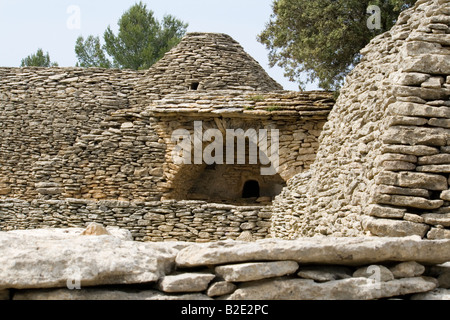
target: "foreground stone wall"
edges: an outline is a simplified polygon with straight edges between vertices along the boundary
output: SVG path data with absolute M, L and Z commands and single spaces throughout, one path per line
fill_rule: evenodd
M 255 242 L 238 242 L 232 241 L 204 244 L 191 244 L 183 242 L 157 243 L 139 243 L 130 241 L 126 233 L 116 229 L 105 229 L 97 225 L 92 225 L 87 229 L 45 230 L 6 232 L 0 232 L 0 295 L 1 299 L 28 300 L 247 300 L 369 300 L 390 298 L 401 299 L 450 299 L 450 267 L 443 262 L 450 260 L 450 240 L 422 240 L 418 237 L 396 238 L 326 238 L 287 240 L 262 240 Z
M 450 237 L 449 223 L 450 205 L 449 199 L 450 129 L 449 123 L 450 115 L 450 43 L 449 36 L 450 0 L 419 0 L 413 8 L 402 13 L 392 30 L 377 37 L 362 51 L 362 61 L 348 76 L 339 98 L 319 139 L 320 146 L 315 163 L 311 167 L 309 178 L 304 175 L 296 177 L 275 204 L 272 236 L 279 237 L 313 236 L 317 234 L 341 236 L 356 236 L 368 233 L 381 236 L 396 236 L 417 235 L 434 239 Z
M 200 201 L 185 201 L 141 202 L 115 201 L 109 200 L 97 201 L 78 199 L 52 200 L 38 200 L 28 201 L 13 199 L 0 199 L 0 231 L 15 230 L 38 229 L 45 227 L 52 228 L 83 227 L 93 222 L 113 227 L 119 227 L 130 232 L 135 241 L 170 241 L 205 242 L 239 238 L 252 239 L 263 239 L 267 237 L 270 223 L 271 214 L 267 206 L 238 206 L 208 203 Z

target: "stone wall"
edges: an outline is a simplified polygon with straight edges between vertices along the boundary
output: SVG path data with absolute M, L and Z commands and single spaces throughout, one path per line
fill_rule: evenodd
M 37 200 L 27 201 L 15 199 L 0 199 L 0 230 L 21 230 L 47 228 L 53 228 L 84 227 L 91 223 L 98 223 L 110 227 L 119 227 L 130 232 L 134 240 L 155 242 L 170 241 L 205 242 L 232 239 L 262 239 L 267 238 L 271 215 L 270 210 L 265 206 L 237 206 L 221 204 L 208 203 L 201 201 L 190 201 L 136 202 L 104 200 L 96 201 L 80 199 L 48 200 Z
M 215 201 L 227 200 L 232 203 L 238 201 L 239 195 L 246 180 L 256 180 L 262 185 L 267 185 L 269 190 L 261 196 L 272 197 L 279 193 L 285 182 L 296 174 L 307 170 L 314 161 L 319 144 L 318 139 L 334 101 L 331 92 L 317 92 L 299 93 L 289 92 L 267 93 L 262 92 L 246 93 L 228 90 L 203 93 L 177 94 L 167 95 L 164 99 L 155 101 L 144 112 L 160 120 L 157 125 L 158 133 L 167 146 L 164 167 L 164 179 L 168 182 L 164 198 L 186 199 L 191 188 L 198 182 L 208 185 L 204 175 L 206 164 L 194 165 L 174 164 L 172 154 L 177 142 L 172 140 L 172 133 L 182 128 L 190 133 L 193 150 L 194 122 L 201 121 L 203 133 L 210 129 L 215 129 L 221 132 L 225 144 L 228 130 L 254 130 L 258 136 L 260 128 L 267 130 L 269 152 L 264 155 L 270 159 L 270 149 L 273 142 L 271 136 L 273 130 L 278 130 L 279 135 L 278 164 L 278 174 L 261 176 L 261 168 L 266 168 L 270 166 L 258 164 L 249 167 L 248 159 L 245 165 L 230 165 L 223 159 L 223 164 L 217 166 L 216 174 L 212 179 L 216 183 L 228 189 L 228 192 L 217 191 L 216 198 L 203 194 L 203 198 Z M 207 147 L 209 143 L 203 143 L 202 150 Z M 226 149 L 222 154 L 226 158 Z
M 131 123 L 125 119 L 116 120 L 110 117 L 114 111 L 129 108 L 128 96 L 133 89 L 133 85 L 143 72 L 96 69 L 56 68 L 0 68 L 0 74 L 0 195 L 29 200 L 39 197 L 57 199 L 69 198 L 108 199 L 129 199 L 132 191 L 138 189 L 131 198 L 135 199 L 158 200 L 154 190 L 162 175 L 161 169 L 164 156 L 164 146 L 158 143 L 159 139 L 149 122 L 143 123 L 135 119 L 133 127 L 127 127 Z
M 450 0 L 419 0 L 413 8 L 402 13 L 392 30 L 373 39 L 369 45 L 361 51 L 362 61 L 348 76 L 339 98 L 320 137 L 320 147 L 309 177 L 299 176 L 293 180 L 275 205 L 272 236 L 284 237 L 312 236 L 316 234 L 343 236 L 356 236 L 368 233 L 380 236 L 396 236 L 417 235 L 433 239 L 450 237 L 449 224 L 450 204 L 448 195 L 450 154 L 449 104 L 450 90 L 450 45 L 449 36 Z
M 429 300 L 450 299 L 450 270 L 448 264 L 442 264 L 450 259 L 450 240 L 422 240 L 418 237 L 394 238 L 330 238 L 302 239 L 293 241 L 268 239 L 255 242 L 237 242 L 229 241 L 204 244 L 191 244 L 183 242 L 163 243 L 141 243 L 130 241 L 121 230 L 105 229 L 100 226 L 91 226 L 87 229 L 45 230 L 0 233 L 0 298 L 17 300 L 246 300 L 371 300 L 391 298 L 405 300 Z
M 159 100 L 149 101 L 139 106 L 133 105 L 131 97 L 135 97 L 135 84 L 146 72 L 97 69 L 65 68 L 0 68 L 0 230 L 52 227 L 84 226 L 91 221 L 120 226 L 129 229 L 136 240 L 151 241 L 177 240 L 186 241 L 213 241 L 238 238 L 244 231 L 257 239 L 267 237 L 270 215 L 264 207 L 270 205 L 273 197 L 280 192 L 286 181 L 296 173 L 307 169 L 314 159 L 318 144 L 317 139 L 334 102 L 330 92 L 295 93 L 283 92 L 274 93 L 234 91 L 195 92 L 168 95 Z M 170 137 L 174 130 L 186 128 L 193 131 L 194 121 L 203 121 L 204 128 L 233 129 L 278 129 L 280 133 L 280 174 L 264 177 L 260 175 L 260 165 L 223 165 L 214 170 L 205 170 L 207 165 L 177 166 L 172 161 L 173 142 Z M 247 180 L 258 180 L 262 197 L 242 200 L 242 188 Z M 183 200 L 204 200 L 219 204 L 207 204 L 203 202 L 163 202 L 170 199 Z M 223 201 L 237 206 L 224 206 Z

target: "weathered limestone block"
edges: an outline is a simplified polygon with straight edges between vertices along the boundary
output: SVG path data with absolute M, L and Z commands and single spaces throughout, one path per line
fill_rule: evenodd
M 416 169 L 416 165 L 413 164 L 408 162 L 400 161 L 384 161 L 382 165 L 382 166 L 385 170 L 394 171 L 409 171 L 414 170 Z
M 0 288 L 10 288 L 21 289 L 66 287 L 69 281 L 79 281 L 82 287 L 88 286 L 114 284 L 127 284 L 149 282 L 155 282 L 171 270 L 178 250 L 174 249 L 168 245 L 161 244 L 157 246 L 149 244 L 125 241 L 113 236 L 79 237 L 75 238 L 50 240 L 31 236 L 24 239 L 21 235 L 2 232 L 0 236 L 0 250 L 2 254 L 0 258 Z
M 450 241 L 446 240 L 433 241 L 423 240 L 419 237 L 410 237 L 404 231 L 400 236 L 407 236 L 402 238 L 357 237 L 351 238 L 318 237 L 313 239 L 303 238 L 296 240 L 284 240 L 266 239 L 253 242 L 238 242 L 231 245 L 226 242 L 219 242 L 197 245 L 185 248 L 178 253 L 176 260 L 178 267 L 190 267 L 216 265 L 255 261 L 281 261 L 285 260 L 294 261 L 304 264 L 321 264 L 346 265 L 377 264 L 377 262 L 392 261 L 404 262 L 409 261 L 415 261 L 419 263 L 442 263 L 450 261 Z M 430 227 L 418 225 L 421 230 Z
M 441 199 L 445 200 L 446 201 L 450 201 L 450 190 L 445 190 L 447 191 L 443 191 L 441 194 Z
M 210 273 L 184 273 L 182 274 L 165 276 L 158 284 L 158 287 L 161 291 L 169 293 L 195 292 L 201 292 L 207 290 L 209 284 L 215 277 L 215 275 Z
M 191 294 L 171 295 L 160 294 L 147 300 L 156 300 L 160 301 L 164 300 L 173 301 L 184 301 L 209 300 L 213 300 L 213 299 L 203 294 L 198 294 L 195 293 Z
M 400 116 L 396 115 L 398 116 L 392 116 L 392 117 L 389 122 L 389 126 L 422 126 L 430 122 L 426 118 L 412 117 L 404 116 Z
M 430 78 L 421 84 L 422 87 L 427 88 L 432 88 L 437 89 L 441 88 L 444 83 L 445 83 L 445 79 L 442 77 L 432 77 Z
M 396 80 L 396 83 L 400 85 L 409 86 L 413 86 L 420 85 L 426 81 L 430 78 L 430 75 L 425 73 L 409 72 L 405 73 L 401 73 Z
M 450 119 L 439 119 L 433 118 L 428 121 L 428 124 L 431 126 L 446 128 L 450 128 Z
M 447 190 L 448 184 L 446 177 L 439 175 L 426 173 L 404 172 L 399 173 L 387 172 L 381 172 L 376 178 L 377 185 L 378 184 L 394 185 L 396 186 L 408 188 L 415 188 L 431 190 L 436 191 L 440 191 Z
M 450 227 L 450 214 L 434 214 L 430 213 L 432 214 L 423 214 L 422 217 L 424 218 L 424 222 L 428 224 L 436 226 L 439 225 L 446 227 Z
M 399 127 L 390 127 L 383 136 L 383 143 L 388 144 L 418 145 L 433 146 L 446 146 L 450 136 L 450 130 L 439 128 L 408 127 L 397 126 Z
M 450 154 L 438 154 L 438 155 L 419 157 L 418 160 L 418 164 L 421 165 L 431 165 L 446 164 L 450 164 Z
M 319 282 L 324 282 L 328 281 L 344 279 L 352 277 L 352 273 L 350 268 L 339 266 L 318 266 L 316 267 L 301 267 L 299 272 L 297 273 L 298 277 L 306 279 L 310 279 Z
M 371 279 L 361 278 L 353 278 L 331 281 L 323 283 L 317 283 L 312 280 L 300 279 L 282 279 L 261 281 L 243 285 L 227 298 L 229 300 L 369 300 L 399 296 L 416 293 L 426 292 L 436 289 L 436 284 L 434 279 L 426 278 L 407 278 L 383 282 L 375 282 Z
M 111 235 L 107 229 L 101 225 L 96 223 L 92 223 L 80 234 L 83 235 L 93 235 L 97 236 L 104 235 Z
M 445 107 L 434 107 L 427 105 L 414 103 L 402 102 L 397 102 L 389 106 L 390 113 L 397 115 L 415 117 L 420 116 L 418 117 L 440 118 L 450 118 L 450 112 L 449 108 Z
M 408 278 L 417 277 L 423 275 L 425 271 L 425 267 L 423 265 L 419 264 L 416 262 L 405 262 L 396 265 L 390 268 L 390 270 L 396 279 L 403 278 Z
M 438 173 L 450 173 L 450 164 L 446 164 L 448 165 L 433 165 L 419 166 L 415 169 L 419 172 Z
M 431 41 L 430 42 L 423 40 L 424 38 L 421 40 L 418 39 L 414 41 L 409 41 L 404 43 L 401 48 L 401 53 L 404 57 L 415 56 L 419 56 L 425 54 L 439 53 L 442 46 L 438 43 Z M 413 38 L 418 38 L 423 34 L 415 33 Z
M 450 62 L 447 55 L 441 55 L 433 54 L 435 55 L 427 54 L 422 55 L 413 58 L 407 58 L 404 63 L 403 68 L 405 72 L 417 72 L 429 74 L 450 74 Z M 434 42 L 442 41 L 447 35 L 442 35 L 442 37 L 437 36 L 436 39 L 440 39 Z
M 436 240 L 441 239 L 450 239 L 450 230 L 446 229 L 434 228 L 430 228 L 432 229 L 428 232 L 427 237 L 428 239 L 432 239 Z
M 376 192 L 380 194 L 402 195 L 418 197 L 429 198 L 430 197 L 430 193 L 428 190 L 424 189 L 404 188 L 392 186 L 380 185 L 376 187 Z
M 244 241 L 251 242 L 255 241 L 254 236 L 253 238 L 252 232 L 248 231 L 243 231 L 240 236 L 235 240 L 240 241 Z
M 413 146 L 399 145 L 384 145 L 382 148 L 382 152 L 385 153 L 396 153 L 409 155 L 420 156 L 434 155 L 439 153 L 439 150 L 436 148 L 428 146 L 417 145 Z
M 357 269 L 353 274 L 353 277 L 356 278 L 360 277 L 369 278 L 379 282 L 384 282 L 394 280 L 394 276 L 390 270 L 386 267 L 381 265 L 370 265 L 372 266 L 368 266 Z
M 295 273 L 299 267 L 297 262 L 293 261 L 280 261 L 276 262 L 249 263 L 239 264 L 220 266 L 215 268 L 215 273 L 229 282 L 241 282 L 252 281 L 275 277 L 287 275 Z
M 385 161 L 400 161 L 405 162 L 416 163 L 417 161 L 417 157 L 412 155 L 399 154 L 391 153 L 384 153 L 386 154 L 382 154 L 379 160 L 381 163 Z
M 416 223 L 423 223 L 425 222 L 422 216 L 415 214 L 406 213 L 403 218 L 406 221 L 408 221 Z
M 446 99 L 450 93 L 450 89 L 442 88 L 438 89 L 430 88 L 417 87 L 405 86 L 394 86 L 394 95 L 398 97 L 412 97 L 419 98 L 423 100 L 439 100 Z
M 89 289 L 71 290 L 67 289 L 28 290 L 17 291 L 14 295 L 13 300 L 86 300 L 147 300 L 156 296 L 162 293 L 156 291 L 129 292 L 118 290 L 96 289 Z
M 221 281 L 213 283 L 207 290 L 207 295 L 210 297 L 214 297 L 226 295 L 233 293 L 237 288 L 238 287 L 234 284 L 226 281 Z
M 123 301 L 132 300 L 136 301 L 143 300 L 212 300 L 208 297 L 201 294 L 167 295 L 155 290 L 148 290 L 142 291 L 128 290 L 88 289 L 75 290 L 61 289 L 56 289 L 54 290 L 49 289 L 45 290 L 25 290 L 16 292 L 12 300 L 43 300 L 56 301 L 66 300 L 70 301 L 75 300 L 81 300 L 96 301 L 94 300 L 111 301 L 116 300 Z
M 370 231 L 374 235 L 384 237 L 403 237 L 407 236 L 416 235 L 423 237 L 425 236 L 430 227 L 424 224 L 414 223 L 414 222 L 398 220 L 386 219 L 379 219 L 368 217 L 364 217 L 362 223 L 364 230 Z
M 406 213 L 406 209 L 401 209 L 378 205 L 369 205 L 365 211 L 367 215 L 368 215 L 381 218 L 387 218 L 402 219 Z
M 444 204 L 444 200 L 428 200 L 424 198 L 419 197 L 405 196 L 397 195 L 379 194 L 374 197 L 374 201 L 379 204 L 383 204 L 396 206 L 401 207 L 408 207 L 427 210 L 432 210 L 440 208 Z

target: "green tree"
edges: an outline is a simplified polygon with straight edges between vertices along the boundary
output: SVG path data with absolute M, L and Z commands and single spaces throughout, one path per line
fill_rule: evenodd
M 38 49 L 36 53 L 28 56 L 21 61 L 21 67 L 33 67 L 31 66 L 38 67 L 57 67 L 59 63 L 53 62 L 52 63 L 48 51 L 45 55 L 42 49 Z
M 116 36 L 109 26 L 103 34 L 104 45 L 100 45 L 100 37 L 89 36 L 85 41 L 82 37 L 78 38 L 75 49 L 78 59 L 78 65 L 84 67 L 103 67 L 107 68 L 114 67 L 138 70 L 147 69 L 160 59 L 167 51 L 180 42 L 181 38 L 185 35 L 188 25 L 181 21 L 170 15 L 165 15 L 160 23 L 154 16 L 153 11 L 147 9 L 147 6 L 141 2 L 139 2 L 126 11 L 118 21 L 119 30 Z
M 85 40 L 81 35 L 76 42 L 75 51 L 79 61 L 77 64 L 77 67 L 82 67 L 86 68 L 91 67 L 112 68 L 114 66 L 111 62 L 106 56 L 102 48 L 99 37 L 95 37 L 91 35 Z
M 298 82 L 301 89 L 307 83 L 318 81 L 320 87 L 324 89 L 338 89 L 349 71 L 359 62 L 361 57 L 359 51 L 367 45 L 373 37 L 390 29 L 395 23 L 401 11 L 412 6 L 416 0 L 274 0 L 271 20 L 266 24 L 265 28 L 258 36 L 258 41 L 265 45 L 269 52 L 269 62 L 272 67 L 276 65 L 284 68 L 286 76 L 292 81 Z M 377 5 L 381 10 L 381 29 L 368 29 L 367 21 L 371 15 L 367 13 L 368 5 Z M 306 80 L 301 79 L 306 75 Z

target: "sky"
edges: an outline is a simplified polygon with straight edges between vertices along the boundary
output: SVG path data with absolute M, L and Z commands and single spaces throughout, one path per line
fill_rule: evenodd
M 74 50 L 76 39 L 81 35 L 85 37 L 90 35 L 101 36 L 109 25 L 116 32 L 117 23 L 122 14 L 139 0 L 123 0 L 119 1 L 99 0 L 0 0 L 0 66 L 7 67 L 19 67 L 22 59 L 35 52 L 40 48 L 49 53 L 52 61 L 56 61 L 61 67 L 75 66 L 77 60 Z M 291 82 L 285 77 L 282 69 L 278 67 L 269 68 L 268 59 L 268 50 L 256 40 L 258 34 L 263 31 L 266 23 L 270 20 L 273 0 L 142 0 L 160 21 L 165 14 L 170 14 L 183 21 L 189 23 L 188 32 L 216 32 L 228 34 L 241 44 L 247 53 L 257 60 L 270 76 L 282 85 L 285 90 L 298 90 L 298 86 L 295 82 Z M 306 85 L 306 90 L 314 90 L 318 89 L 316 84 Z

